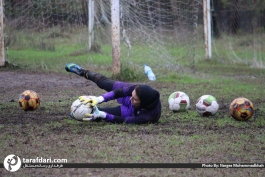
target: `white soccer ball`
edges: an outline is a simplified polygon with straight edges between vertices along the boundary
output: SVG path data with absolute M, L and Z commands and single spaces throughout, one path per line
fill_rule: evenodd
M 216 98 L 210 95 L 205 95 L 201 96 L 197 101 L 196 104 L 196 111 L 202 116 L 211 116 L 215 115 L 219 108 L 219 106 L 217 102 Z
M 190 101 L 189 97 L 186 93 L 179 91 L 172 93 L 169 97 L 168 99 L 169 109 L 173 111 L 174 112 L 181 111 L 185 111 L 189 109 L 190 105 Z
M 92 113 L 93 109 L 94 108 L 92 108 L 90 103 L 84 104 L 78 99 L 74 101 L 71 106 L 71 115 L 74 119 L 81 120 L 84 118 L 85 118 L 85 114 L 88 113 L 88 114 Z M 94 96 L 86 96 L 87 98 L 92 97 Z

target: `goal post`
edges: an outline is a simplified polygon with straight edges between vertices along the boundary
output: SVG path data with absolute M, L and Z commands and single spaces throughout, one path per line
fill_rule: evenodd
M 4 66 L 5 64 L 4 46 L 4 28 L 3 19 L 4 15 L 3 10 L 3 0 L 0 0 L 0 66 Z
M 111 23 L 112 31 L 111 33 L 112 37 L 112 71 L 114 76 L 119 75 L 121 71 L 120 51 L 120 13 L 120 5 L 119 0 L 111 0 L 111 17 L 112 25 Z
M 205 51 L 205 59 L 211 59 L 212 57 L 212 51 L 211 44 L 212 46 L 211 41 L 212 41 L 211 38 L 211 13 L 210 0 L 203 0 L 203 11 L 204 27 L 204 35 Z
M 93 45 L 94 45 L 93 41 L 94 43 L 94 14 L 95 16 L 94 11 L 94 0 L 89 0 L 88 7 L 88 13 L 89 11 L 88 18 L 88 34 L 89 32 L 88 41 L 88 51 L 90 51 L 92 46 Z

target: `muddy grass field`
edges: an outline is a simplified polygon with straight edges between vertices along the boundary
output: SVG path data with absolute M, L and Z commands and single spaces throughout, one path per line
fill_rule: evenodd
M 238 122 L 228 116 L 229 100 L 219 100 L 220 108 L 216 117 L 204 118 L 200 117 L 194 110 L 193 102 L 190 111 L 183 113 L 173 113 L 167 109 L 167 99 L 170 93 L 175 90 L 176 86 L 169 83 L 146 82 L 161 92 L 161 98 L 163 109 L 162 116 L 159 123 L 146 125 L 118 125 L 101 122 L 78 122 L 69 118 L 70 104 L 81 95 L 98 95 L 105 93 L 93 83 L 73 74 L 32 72 L 26 72 L 19 70 L 0 69 L 0 135 L 1 141 L 0 145 L 1 151 L 0 158 L 3 162 L 7 155 L 14 154 L 22 158 L 32 159 L 38 157 L 56 159 L 67 159 L 67 163 L 178 163 L 265 163 L 264 109 L 256 109 L 256 114 L 248 122 Z M 0 176 L 103 176 L 187 176 L 265 176 L 264 168 L 251 168 L 218 169 L 186 168 L 128 169 L 113 168 L 109 169 L 78 168 L 56 169 L 20 169 L 12 174 L 2 167 L 0 171 Z M 18 105 L 19 94 L 28 89 L 36 91 L 41 96 L 41 105 L 36 111 L 24 112 Z M 256 100 L 252 100 L 256 107 L 264 106 L 264 97 Z M 104 104 L 106 106 L 111 106 L 118 103 L 112 101 Z M 193 88 L 187 84 L 183 87 Z

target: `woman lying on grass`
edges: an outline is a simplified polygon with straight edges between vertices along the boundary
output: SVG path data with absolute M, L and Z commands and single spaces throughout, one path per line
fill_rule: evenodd
M 88 98 L 83 96 L 79 97 L 80 101 L 81 101 L 85 104 L 90 103 L 94 110 L 92 114 L 85 114 L 87 119 L 91 121 L 103 119 L 107 122 L 117 123 L 140 124 L 149 123 L 153 123 L 157 122 L 160 118 L 161 114 L 161 108 L 160 95 L 158 91 L 154 89 L 147 85 L 141 85 L 117 81 L 112 80 L 101 74 L 84 69 L 76 64 L 72 63 L 68 63 L 65 67 L 66 71 L 74 73 L 96 83 L 98 87 L 107 91 L 108 92 L 98 97 Z M 111 107 L 99 108 L 96 105 L 100 103 L 109 101 L 117 98 L 117 102 L 121 105 L 115 107 Z

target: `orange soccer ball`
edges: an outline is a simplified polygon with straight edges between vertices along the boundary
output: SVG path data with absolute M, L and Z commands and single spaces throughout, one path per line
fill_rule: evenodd
M 28 111 L 32 111 L 37 109 L 40 105 L 40 98 L 38 94 L 34 91 L 30 90 L 28 90 L 24 91 L 24 92 L 20 94 L 19 99 L 19 105 L 23 110 Z
M 253 116 L 254 112 L 254 107 L 252 102 L 246 98 L 240 97 L 235 99 L 231 102 L 229 110 L 230 114 L 234 119 L 239 120 L 247 120 L 251 118 Z

